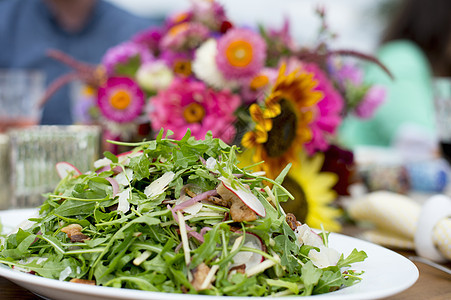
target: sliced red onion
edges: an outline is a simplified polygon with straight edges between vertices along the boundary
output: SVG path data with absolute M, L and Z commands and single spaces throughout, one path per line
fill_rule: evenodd
M 113 193 L 113 197 L 114 197 L 118 194 L 119 190 L 119 186 L 117 181 L 116 180 L 116 179 L 110 177 L 106 177 L 108 178 L 104 178 L 108 181 L 109 181 L 112 186 Z
M 203 227 L 200 232 L 200 234 L 205 235 L 206 233 L 207 232 L 213 229 L 210 227 Z
M 218 195 L 216 190 L 211 190 L 200 194 L 188 200 L 176 205 L 173 207 L 173 211 L 181 210 L 190 206 L 198 202 L 206 199 L 210 196 L 214 196 Z
M 202 243 L 204 242 L 204 239 L 202 235 L 198 233 L 192 228 L 186 224 L 185 223 L 185 227 L 187 231 L 187 234 L 195 238 Z M 179 223 L 178 217 L 176 213 L 175 206 L 172 209 L 168 203 L 167 208 L 170 209 L 173 217 L 176 222 Z

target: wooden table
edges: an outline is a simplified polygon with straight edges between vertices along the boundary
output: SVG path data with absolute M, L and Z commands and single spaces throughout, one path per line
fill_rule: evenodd
M 440 300 L 451 299 L 451 276 L 443 272 L 421 263 L 415 263 L 419 270 L 420 276 L 416 283 L 410 288 L 398 294 L 397 294 L 385 299 L 396 300 L 416 300 L 414 299 Z M 19 299 L 23 300 L 40 299 L 40 298 L 6 279 L 0 277 L 0 299 L 5 300 L 14 300 Z M 347 226 L 342 233 L 349 235 L 354 236 L 359 232 L 358 228 Z M 414 252 L 404 251 L 396 251 L 404 256 L 414 255 Z M 451 262 L 444 265 L 451 268 Z

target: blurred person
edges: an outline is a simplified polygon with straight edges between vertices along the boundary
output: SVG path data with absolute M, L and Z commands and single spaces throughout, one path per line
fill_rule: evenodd
M 32 69 L 43 70 L 46 76 L 47 85 L 60 76 L 71 71 L 68 66 L 47 56 L 47 50 L 56 48 L 80 61 L 93 64 L 98 64 L 107 49 L 130 38 L 135 33 L 158 23 L 158 21 L 135 16 L 103 0 L 0 0 L 0 69 Z M 72 124 L 70 86 L 65 86 L 49 99 L 44 106 L 41 124 L 64 125 Z
M 368 120 L 362 120 L 349 116 L 340 129 L 340 138 L 343 143 L 352 148 L 362 145 L 383 146 L 387 147 L 393 145 L 414 131 L 417 139 L 423 139 L 430 144 L 432 140 L 436 138 L 432 84 L 433 77 L 442 76 L 451 76 L 451 0 L 404 0 L 399 4 L 397 12 L 386 29 L 376 56 L 392 73 L 394 80 L 377 67 L 367 66 L 365 77 L 368 82 L 383 85 L 387 91 L 387 98 L 375 113 L 374 117 Z

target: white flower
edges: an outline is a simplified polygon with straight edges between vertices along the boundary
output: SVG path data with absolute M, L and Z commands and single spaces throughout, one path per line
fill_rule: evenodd
M 153 199 L 154 199 L 163 193 L 167 188 L 169 184 L 173 179 L 175 175 L 175 173 L 171 172 L 166 172 L 159 178 L 154 181 L 148 186 L 145 188 L 144 192 L 148 198 Z
M 308 254 L 308 256 L 311 260 L 313 264 L 319 268 L 325 268 L 331 266 L 336 266 L 338 261 L 340 257 L 340 253 L 336 250 L 332 248 L 324 247 L 326 246 L 322 246 L 318 248 L 320 249 L 319 253 L 316 249 L 311 249 Z
M 217 43 L 215 39 L 210 39 L 205 42 L 197 49 L 195 53 L 195 57 L 192 63 L 192 69 L 195 75 L 201 80 L 207 83 L 212 86 L 220 89 L 227 88 L 231 89 L 238 86 L 237 82 L 233 81 L 229 81 L 224 78 L 220 70 L 218 69 L 215 58 L 217 54 Z
M 136 74 L 136 78 L 139 85 L 144 89 L 150 91 L 157 91 L 162 90 L 167 88 L 173 80 L 174 76 L 170 68 L 161 60 L 153 61 L 141 65 Z

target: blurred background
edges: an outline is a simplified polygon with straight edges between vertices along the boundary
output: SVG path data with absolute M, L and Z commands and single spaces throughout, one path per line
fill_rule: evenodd
M 373 52 L 377 46 L 380 35 L 394 7 L 398 4 L 400 0 L 375 0 L 371 1 L 351 0 L 280 0 L 276 1 L 270 0 L 220 0 L 230 18 L 241 25 L 267 24 L 278 28 L 283 22 L 284 18 L 288 17 L 292 25 L 292 33 L 298 43 L 308 44 L 315 39 L 320 20 L 315 14 L 315 9 L 319 6 L 326 7 L 326 17 L 331 29 L 338 34 L 335 43 L 331 44 L 332 47 L 353 49 L 365 52 Z M 135 14 L 145 17 L 163 20 L 167 15 L 186 9 L 191 3 L 187 0 L 168 0 L 164 1 L 148 0 L 107 0 Z

